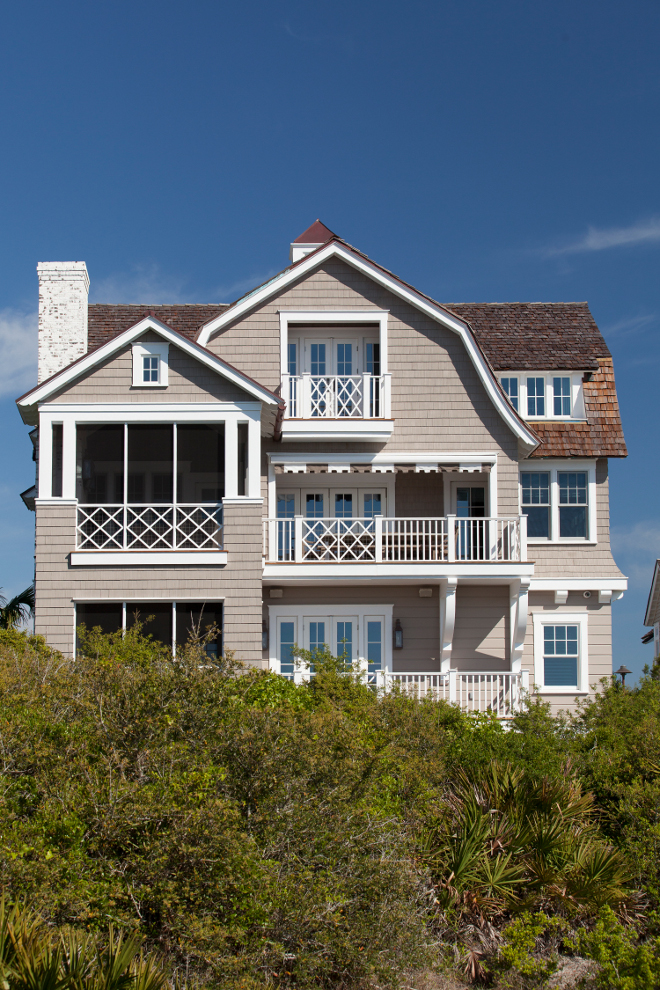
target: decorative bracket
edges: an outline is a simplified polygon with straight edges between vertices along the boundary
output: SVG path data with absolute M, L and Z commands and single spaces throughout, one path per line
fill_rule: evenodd
M 441 657 L 441 671 L 445 672 L 450 670 L 456 612 L 456 599 L 457 577 L 449 577 L 441 584 L 440 607 L 440 635 Z
M 528 597 L 530 578 L 524 578 L 512 583 L 510 590 L 510 616 L 511 638 L 510 657 L 511 671 L 517 673 L 521 671 L 522 657 L 528 621 Z

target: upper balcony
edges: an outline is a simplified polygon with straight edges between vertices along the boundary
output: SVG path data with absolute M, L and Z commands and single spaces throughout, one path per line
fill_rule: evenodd
M 287 439 L 366 439 L 387 440 L 394 427 L 391 418 L 391 374 L 331 375 L 315 375 L 305 373 L 301 375 L 284 375 L 281 393 L 287 404 L 283 426 L 283 436 Z

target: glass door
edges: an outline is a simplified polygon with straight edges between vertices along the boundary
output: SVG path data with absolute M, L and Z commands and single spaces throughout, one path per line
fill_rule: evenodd
M 299 494 L 294 491 L 279 491 L 277 495 L 277 535 L 278 561 L 295 561 L 295 516 Z
M 487 524 L 485 518 L 485 486 L 461 486 L 456 488 L 456 514 L 458 518 L 457 549 L 457 559 L 464 560 L 481 560 L 486 559 L 487 536 Z M 460 523 L 461 518 L 466 521 Z
M 358 643 L 357 639 L 358 631 L 358 621 L 357 616 L 347 616 L 339 619 L 333 619 L 333 643 L 335 654 L 338 658 L 343 658 L 346 665 L 352 665 L 357 658 L 357 651 Z

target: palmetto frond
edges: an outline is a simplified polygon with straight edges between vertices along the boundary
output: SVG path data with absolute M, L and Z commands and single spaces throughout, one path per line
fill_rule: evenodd
M 35 601 L 34 590 L 33 586 L 31 586 L 9 600 L 0 595 L 0 628 L 7 629 L 13 628 L 33 614 Z

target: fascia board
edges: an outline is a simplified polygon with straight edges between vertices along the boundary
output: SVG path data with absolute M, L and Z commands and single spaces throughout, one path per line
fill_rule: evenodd
M 492 373 L 468 329 L 467 325 L 414 291 L 400 284 L 363 258 L 358 256 L 337 242 L 331 242 L 325 249 L 315 252 L 266 285 L 258 292 L 243 299 L 203 328 L 198 341 L 204 347 L 214 332 L 237 319 L 332 257 L 338 257 L 379 284 L 461 337 L 462 341 L 491 400 L 501 416 L 512 431 L 525 445 L 533 449 L 540 443 L 533 433 L 525 428 L 495 383 Z
M 269 392 L 228 366 L 218 358 L 169 328 L 154 317 L 146 317 L 135 325 L 67 367 L 48 381 L 17 400 L 17 406 L 25 408 L 43 401 L 55 392 L 88 372 L 148 330 L 153 330 L 173 345 L 261 401 L 274 406 L 279 405 L 279 400 Z
M 267 454 L 269 460 L 274 464 L 294 462 L 311 463 L 343 463 L 349 460 L 353 463 L 377 464 L 382 463 L 486 463 L 497 464 L 497 452 L 463 452 L 459 451 L 441 452 L 427 451 L 416 453 L 388 451 L 378 453 L 362 452 L 335 453 L 331 452 L 287 452 L 283 454 L 271 452 Z
M 660 560 L 656 560 L 652 583 L 647 604 L 644 621 L 644 626 L 654 626 L 654 621 L 651 615 L 655 603 L 656 591 L 658 584 L 658 576 L 660 572 Z

